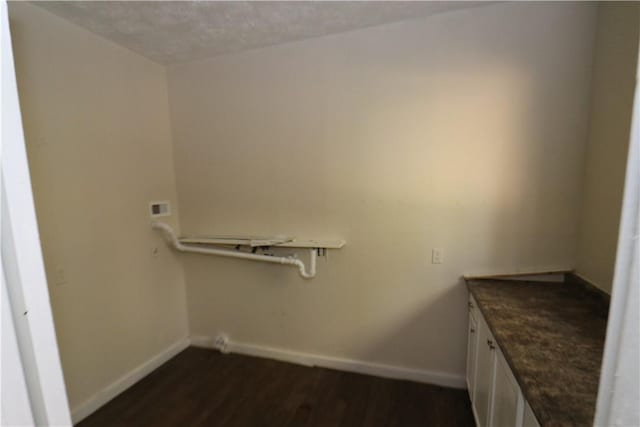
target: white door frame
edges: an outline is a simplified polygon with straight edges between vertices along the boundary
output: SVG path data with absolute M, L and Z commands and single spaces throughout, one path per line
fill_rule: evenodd
M 639 270 L 640 256 L 639 242 L 640 218 L 640 85 L 640 51 L 636 73 L 636 84 L 623 201 L 609 316 L 594 425 L 599 426 L 640 426 L 640 368 L 640 274 Z
M 23 409 L 15 416 L 29 419 L 26 409 L 31 408 L 31 416 L 37 425 L 56 426 L 71 425 L 71 421 L 56 339 L 41 249 L 25 146 L 16 82 L 7 5 L 6 0 L 0 0 L 0 10 L 1 94 L 2 98 L 1 125 L 2 146 L 1 171 L 2 200 L 1 213 L 1 230 L 2 266 L 8 297 L 3 296 L 2 310 L 10 309 L 15 338 L 21 361 L 29 402 L 20 401 L 16 403 Z M 9 405 L 11 399 L 19 399 L 20 393 L 15 391 L 20 385 L 13 385 L 7 391 L 3 381 L 2 400 L 3 409 Z M 2 370 L 3 378 L 11 365 L 5 366 L 3 358 Z
M 9 300 L 2 264 L 0 262 L 0 279 L 2 288 L 1 305 L 2 317 L 0 321 L 2 326 L 0 363 L 1 367 L 1 376 L 2 404 L 0 408 L 0 426 L 29 426 L 35 424 L 22 363 L 13 320 L 12 311 Z

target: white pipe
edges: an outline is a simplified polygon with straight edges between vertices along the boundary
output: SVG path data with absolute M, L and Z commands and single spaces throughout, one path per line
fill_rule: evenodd
M 317 256 L 316 249 L 310 249 L 310 266 L 307 272 L 305 265 L 301 260 L 290 257 L 277 257 L 265 255 L 260 255 L 221 249 L 205 248 L 197 246 L 187 245 L 180 242 L 174 231 L 169 225 L 159 222 L 152 222 L 152 228 L 163 231 L 169 242 L 177 251 L 221 256 L 265 262 L 288 265 L 297 266 L 300 274 L 303 278 L 308 279 L 315 277 L 316 273 L 316 262 Z

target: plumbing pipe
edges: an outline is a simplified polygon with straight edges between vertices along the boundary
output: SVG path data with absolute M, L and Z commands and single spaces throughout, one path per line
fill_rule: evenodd
M 174 231 L 169 225 L 159 222 L 153 222 L 151 227 L 163 232 L 171 245 L 177 250 L 181 252 L 187 252 L 211 255 L 215 255 L 241 259 L 245 259 L 286 265 L 290 265 L 298 267 L 299 273 L 303 278 L 308 279 L 315 277 L 316 273 L 316 264 L 317 256 L 316 249 L 309 249 L 310 259 L 308 272 L 302 260 L 291 257 L 278 257 L 226 250 L 222 249 L 206 248 L 190 245 L 186 245 L 180 242 Z

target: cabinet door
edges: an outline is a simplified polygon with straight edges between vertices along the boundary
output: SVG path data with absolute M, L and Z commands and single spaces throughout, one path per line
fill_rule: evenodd
M 523 401 L 519 387 L 509 368 L 508 364 L 499 350 L 495 350 L 496 355 L 495 368 L 494 388 L 492 402 L 492 409 L 490 417 L 490 425 L 495 427 L 508 426 L 520 426 L 522 422 L 522 413 Z
M 489 420 L 491 397 L 493 386 L 495 359 L 495 346 L 492 335 L 482 317 L 477 318 L 477 328 L 478 338 L 476 352 L 477 354 L 475 386 L 472 402 L 478 419 L 478 427 L 485 427 L 489 425 Z
M 477 324 L 474 318 L 470 314 L 469 318 L 468 341 L 467 353 L 466 374 L 467 383 L 471 401 L 474 399 L 474 391 L 476 370 L 478 334 L 477 331 Z
M 523 423 L 523 427 L 540 427 L 536 417 L 535 416 L 528 403 L 527 403 L 523 406 L 525 406 L 524 411 Z

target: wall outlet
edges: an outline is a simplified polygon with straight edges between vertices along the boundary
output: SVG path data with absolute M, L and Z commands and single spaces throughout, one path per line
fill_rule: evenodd
M 226 354 L 229 353 L 229 339 L 227 335 L 225 334 L 220 334 L 215 338 L 214 343 L 214 347 L 222 353 Z
M 433 248 L 432 251 L 432 264 L 442 264 L 444 261 L 444 250 L 441 248 Z

